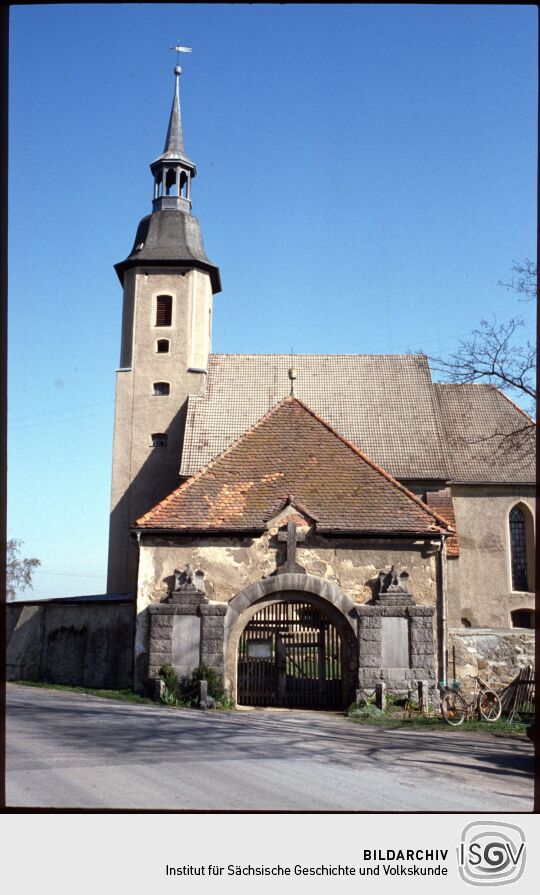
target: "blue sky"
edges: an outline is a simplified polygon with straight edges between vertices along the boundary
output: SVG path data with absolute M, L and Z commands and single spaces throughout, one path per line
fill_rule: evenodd
M 502 320 L 521 312 L 532 334 L 534 309 L 496 285 L 510 278 L 511 261 L 536 256 L 537 15 L 534 6 L 206 5 L 113 4 L 12 7 L 10 23 L 10 286 L 8 535 L 24 540 L 24 554 L 42 559 L 31 597 L 105 592 L 115 370 L 118 366 L 122 294 L 112 265 L 129 254 L 139 219 L 151 210 L 152 184 L 148 165 L 162 150 L 174 85 L 172 45 L 178 40 L 194 48 L 183 60 L 182 97 L 185 144 L 198 169 L 192 196 L 208 255 L 221 269 L 223 291 L 215 301 L 213 350 L 220 352 L 400 353 L 418 350 L 445 355 L 491 312 Z

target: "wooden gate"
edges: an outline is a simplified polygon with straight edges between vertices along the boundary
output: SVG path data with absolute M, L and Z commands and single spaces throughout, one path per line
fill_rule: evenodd
M 319 609 L 306 602 L 278 602 L 262 609 L 253 617 L 244 630 L 239 640 L 237 700 L 240 705 L 321 708 L 341 708 L 343 703 L 342 690 L 342 641 L 337 629 Z

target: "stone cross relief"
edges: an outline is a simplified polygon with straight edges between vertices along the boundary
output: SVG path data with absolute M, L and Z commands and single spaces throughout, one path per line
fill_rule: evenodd
M 297 545 L 305 540 L 305 534 L 298 532 L 296 522 L 290 521 L 287 524 L 287 528 L 286 532 L 282 531 L 278 532 L 278 540 L 287 544 L 287 555 L 285 563 L 278 567 L 279 572 L 289 572 L 305 574 L 305 568 L 300 565 L 296 562 L 296 553 Z

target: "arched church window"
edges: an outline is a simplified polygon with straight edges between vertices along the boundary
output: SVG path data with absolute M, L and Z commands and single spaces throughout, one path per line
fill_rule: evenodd
M 511 612 L 511 617 L 512 627 L 529 628 L 534 628 L 535 624 L 534 615 L 534 611 L 527 609 L 519 609 Z
M 170 384 L 167 382 L 153 382 L 153 394 L 156 396 L 165 396 L 169 395 L 170 391 Z
M 529 591 L 527 556 L 527 541 L 526 522 L 524 512 L 519 506 L 514 506 L 511 511 L 509 517 L 510 535 L 511 559 L 512 587 L 512 591 Z
M 168 339 L 161 339 L 157 341 L 157 348 L 156 346 L 157 353 L 168 353 L 170 344 Z
M 168 295 L 158 295 L 156 301 L 156 326 L 170 326 L 172 322 L 172 296 Z
M 163 447 L 167 446 L 168 438 L 167 434 L 163 433 L 153 433 L 151 436 L 151 447 Z

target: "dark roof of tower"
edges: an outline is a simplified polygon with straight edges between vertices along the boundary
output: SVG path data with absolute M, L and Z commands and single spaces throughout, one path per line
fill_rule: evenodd
M 237 355 L 215 354 L 210 356 L 205 395 L 189 397 L 180 475 L 192 475 L 232 443 L 276 403 L 289 393 L 288 368 L 296 367 L 295 394 L 341 434 L 395 477 L 403 480 L 448 481 L 467 483 L 535 483 L 533 422 L 495 387 L 486 385 L 436 385 L 432 383 L 427 357 L 420 355 L 305 355 Z M 512 439 L 498 433 L 518 432 Z
M 318 531 L 390 536 L 432 536 L 449 529 L 447 522 L 355 447 L 343 438 L 328 424 L 296 398 L 288 397 L 281 401 L 219 456 L 136 522 L 136 528 L 155 530 L 225 531 L 262 530 L 288 503 L 306 508 Z
M 192 214 L 175 209 L 163 209 L 145 217 L 140 221 L 132 250 L 125 260 L 114 266 L 122 283 L 125 270 L 138 265 L 155 265 L 182 264 L 204 270 L 209 273 L 214 294 L 221 291 L 220 270 L 207 258 L 198 221 Z

